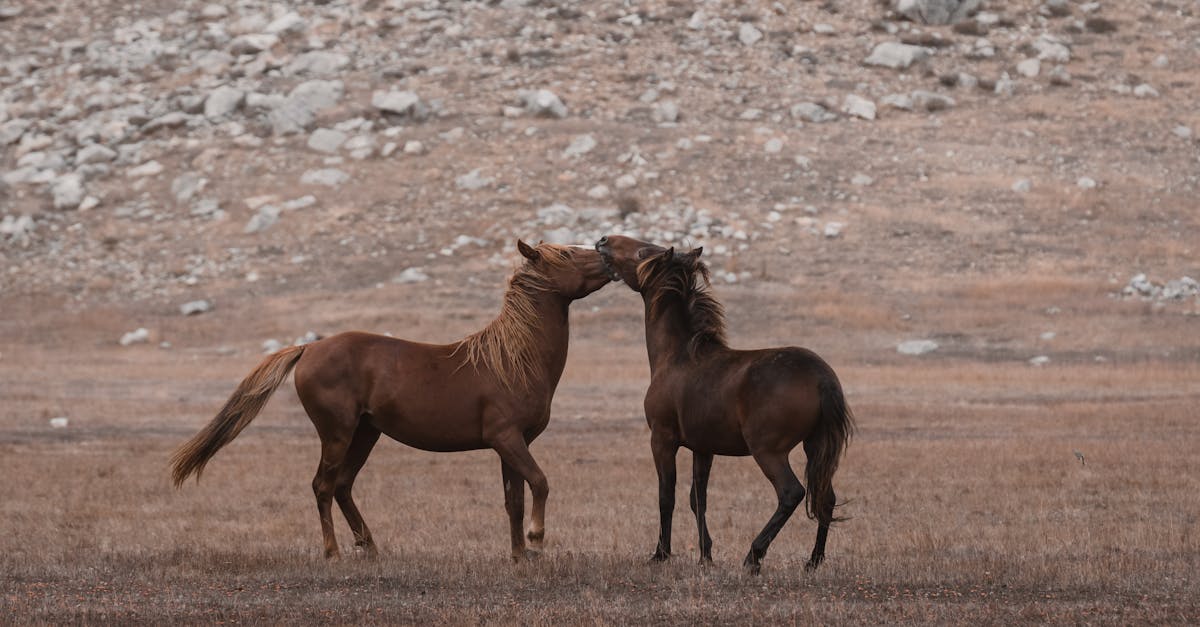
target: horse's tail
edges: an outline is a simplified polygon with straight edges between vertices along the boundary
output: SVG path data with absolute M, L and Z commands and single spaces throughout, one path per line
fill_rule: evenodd
M 303 346 L 285 348 L 273 354 L 260 363 L 240 384 L 213 420 L 174 453 L 171 460 L 173 484 L 178 488 L 190 475 L 195 474 L 198 479 L 208 461 L 224 446 L 234 439 L 257 415 L 300 358 L 304 350 Z
M 806 478 L 808 485 L 807 511 L 809 518 L 814 518 L 824 525 L 834 522 L 833 510 L 835 496 L 832 485 L 832 479 L 855 428 L 853 415 L 846 403 L 840 383 L 832 373 L 819 384 L 820 400 L 820 416 L 813 434 L 804 442 L 807 457 Z

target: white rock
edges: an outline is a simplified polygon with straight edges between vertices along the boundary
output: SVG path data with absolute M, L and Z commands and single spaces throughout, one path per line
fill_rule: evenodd
M 481 169 L 474 169 L 466 174 L 456 177 L 455 182 L 457 188 L 461 190 L 470 191 L 479 190 L 492 184 L 492 179 L 481 174 Z
M 897 12 L 914 21 L 930 24 L 947 24 L 956 22 L 964 19 L 979 8 L 982 0 L 894 0 L 894 7 Z
M 868 120 L 874 120 L 876 117 L 876 105 L 872 101 L 853 94 L 847 94 L 843 103 L 842 110 L 845 114 Z
M 880 99 L 881 104 L 897 109 L 908 111 L 912 111 L 914 107 L 913 98 L 907 94 L 889 94 Z
M 701 30 L 707 25 L 707 17 L 703 10 L 696 10 L 691 16 L 687 25 L 690 30 Z
M 1040 355 L 1032 358 L 1028 360 L 1028 363 L 1033 366 L 1042 366 L 1047 364 L 1051 361 L 1049 357 L 1044 355 Z
M 929 55 L 929 50 L 923 47 L 905 44 L 897 42 L 884 42 L 876 45 L 872 52 L 863 62 L 868 65 L 886 67 L 894 69 L 905 69 L 918 62 L 925 60 Z
M 763 33 L 751 24 L 747 22 L 742 22 L 739 28 L 738 35 L 739 41 L 746 46 L 752 46 L 763 38 Z
M 1177 137 L 1184 139 L 1191 139 L 1193 135 L 1193 131 L 1189 126 L 1180 125 L 1173 128 L 1172 133 Z
M 956 105 L 956 101 L 952 98 L 948 96 L 934 92 L 922 90 L 914 90 L 911 95 L 912 106 L 916 109 L 931 112 L 939 111 L 951 108 Z
M 89 211 L 100 205 L 100 199 L 95 196 L 87 195 L 78 206 L 78 211 Z
M 163 172 L 164 168 L 159 162 L 152 160 L 130 169 L 126 173 L 127 177 L 132 178 L 155 176 Z
M 288 75 L 326 76 L 336 74 L 350 64 L 350 58 L 344 54 L 321 50 L 315 50 L 298 55 L 283 67 L 283 72 Z
M 1168 56 L 1159 54 L 1152 63 L 1153 67 L 1160 69 L 1164 69 L 1168 67 L 1170 62 Z
M 48 420 L 50 428 L 57 429 L 67 428 L 70 420 L 66 417 L 55 417 Z
M 281 209 L 274 205 L 265 205 L 260 207 L 247 223 L 243 229 L 243 233 L 250 234 L 261 232 L 267 230 L 277 222 Z
M 1097 182 L 1093 179 L 1089 177 L 1080 177 L 1077 181 L 1077 185 L 1080 189 L 1087 190 L 1095 189 L 1097 186 Z
M 75 159 L 76 165 L 84 165 L 88 164 L 109 162 L 116 159 L 117 153 L 103 145 L 97 144 L 90 144 L 80 149 L 76 154 Z
M 327 168 L 323 169 L 315 169 L 304 172 L 301 177 L 301 183 L 308 185 L 319 185 L 331 187 L 335 187 L 340 185 L 350 179 L 350 175 L 343 171 L 335 168 Z
M 175 197 L 176 201 L 182 204 L 189 201 L 206 187 L 208 180 L 197 173 L 193 172 L 188 172 L 177 177 L 172 181 L 171 188 L 171 192 Z
M 75 209 L 80 205 L 85 195 L 82 176 L 75 173 L 59 176 L 52 185 L 51 190 L 53 201 L 53 207 L 58 210 Z
M 430 277 L 419 267 L 411 267 L 406 269 L 392 279 L 393 283 L 402 284 L 421 283 L 427 281 Z
M 557 95 L 547 89 L 539 89 L 534 91 L 528 90 L 519 92 L 518 96 L 523 103 L 526 111 L 535 115 L 558 118 L 565 118 L 568 114 L 568 108 Z
M 1027 178 L 1022 178 L 1014 182 L 1011 187 L 1012 191 L 1018 193 L 1026 193 L 1032 190 L 1032 181 Z
M 631 174 L 626 174 L 617 178 L 614 183 L 615 187 L 619 190 L 623 190 L 635 187 L 638 182 L 636 177 Z
M 823 233 L 826 238 L 836 238 L 840 236 L 842 230 L 845 226 L 844 223 L 838 222 L 829 222 L 824 225 Z
M 268 117 L 272 125 L 275 134 L 279 135 L 302 132 L 312 125 L 317 113 L 334 106 L 340 101 L 344 93 L 344 84 L 340 81 L 312 80 L 302 83 L 292 90 L 282 102 L 270 110 Z
M 803 102 L 793 105 L 790 109 L 790 114 L 793 118 L 797 118 L 814 123 L 820 123 L 832 121 L 837 119 L 837 115 L 829 111 L 824 107 L 818 104 L 811 102 Z
M 266 33 L 278 35 L 302 33 L 307 27 L 307 23 L 300 15 L 295 12 L 288 12 L 277 18 L 268 24 L 265 29 Z
M 419 116 L 421 108 L 421 99 L 414 91 L 395 91 L 378 91 L 374 92 L 371 103 L 373 107 L 385 112 L 401 115 Z
M 204 19 L 211 20 L 215 20 L 223 18 L 228 15 L 228 9 L 224 6 L 216 3 L 212 3 L 204 6 L 201 11 L 201 15 Z
M 1040 73 L 1041 65 L 1041 60 L 1036 58 L 1030 58 L 1021 61 L 1017 64 L 1016 69 L 1019 75 L 1029 78 L 1037 77 Z
M 258 34 L 249 34 L 240 36 L 232 40 L 228 47 L 229 53 L 235 55 L 252 55 L 260 53 L 274 46 L 280 40 L 275 34 L 260 33 Z
M 1070 49 L 1060 40 L 1047 34 L 1042 34 L 1038 39 L 1033 42 L 1033 47 L 1038 53 L 1038 59 L 1055 63 L 1067 63 L 1071 57 Z
M 764 145 L 764 151 L 768 154 L 777 154 L 781 152 L 784 144 L 783 139 L 776 137 L 768 140 Z
M 210 301 L 206 300 L 197 300 L 184 303 L 180 307 L 181 314 L 185 316 L 190 316 L 202 314 L 211 311 L 212 305 Z
M 575 136 L 563 153 L 563 157 L 577 157 L 589 153 L 597 146 L 597 142 L 591 133 Z
M 272 354 L 284 348 L 283 343 L 273 338 L 271 338 L 264 341 L 261 345 L 264 354 Z
M 851 184 L 857 186 L 869 186 L 874 183 L 874 179 L 868 175 L 860 173 L 852 177 Z
M 221 86 L 211 91 L 204 103 L 204 116 L 210 120 L 222 118 L 234 112 L 243 103 L 245 96 L 245 91 L 229 86 Z
M 1136 97 L 1143 98 L 1157 98 L 1161 95 L 1155 88 L 1148 84 L 1142 83 L 1134 88 L 1133 93 Z
M 341 146 L 345 143 L 348 137 L 345 133 L 334 129 L 318 128 L 311 133 L 307 142 L 307 146 L 314 151 L 331 154 L 336 153 Z
M 678 121 L 679 115 L 679 111 L 677 103 L 673 101 L 656 102 L 652 107 L 651 116 L 652 120 L 657 123 L 674 123 Z
M 902 342 L 897 345 L 897 352 L 906 355 L 923 355 L 934 351 L 939 348 L 939 344 L 932 340 L 910 340 Z
M 410 140 L 405 142 L 403 149 L 403 153 L 410 155 L 417 155 L 422 154 L 425 150 L 424 146 L 420 141 L 414 140 Z
M 606 185 L 598 184 L 589 189 L 586 193 L 587 196 L 592 199 L 598 200 L 606 198 L 610 195 L 610 190 Z
M 123 334 L 119 341 L 120 346 L 129 346 L 135 344 L 145 343 L 149 341 L 149 331 L 145 328 L 138 328 L 136 330 Z

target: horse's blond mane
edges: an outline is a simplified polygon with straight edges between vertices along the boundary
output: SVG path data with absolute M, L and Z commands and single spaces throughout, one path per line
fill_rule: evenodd
M 463 365 L 469 364 L 477 370 L 484 368 L 492 372 L 503 387 L 509 390 L 527 389 L 533 379 L 538 376 L 538 343 L 535 331 L 542 324 L 535 304 L 538 294 L 553 290 L 549 277 L 526 261 L 514 271 L 505 294 L 500 314 L 483 329 L 463 339 L 454 352 L 465 351 L 466 359 Z M 570 253 L 567 247 L 541 243 L 536 248 L 543 262 L 553 267 L 564 267 L 570 263 Z

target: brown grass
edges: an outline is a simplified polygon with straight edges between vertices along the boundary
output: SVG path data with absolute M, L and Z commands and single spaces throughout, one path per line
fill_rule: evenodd
M 551 480 L 546 552 L 537 563 L 510 563 L 498 461 L 492 452 L 432 455 L 383 440 L 360 477 L 355 495 L 384 553 L 374 562 L 349 554 L 351 535 L 339 515 L 336 519 L 346 560 L 324 562 L 310 484 L 319 444 L 288 383 L 249 429 L 213 459 L 200 484 L 172 490 L 167 466 L 171 451 L 210 419 L 237 381 L 261 359 L 256 344 L 268 332 L 238 320 L 315 321 L 333 328 L 345 311 L 328 307 L 297 314 L 290 297 L 222 311 L 182 326 L 168 318 L 151 322 L 176 344 L 169 352 L 152 346 L 124 348 L 85 339 L 109 333 L 110 318 L 58 313 L 31 323 L 4 322 L 0 353 L 0 607 L 6 622 L 65 623 L 709 623 L 1196 623 L 1200 618 L 1200 475 L 1196 345 L 1179 331 L 1189 319 L 1171 310 L 1154 315 L 1066 279 L 1049 279 L 1026 294 L 1001 279 L 927 290 L 902 306 L 914 319 L 875 327 L 873 312 L 854 319 L 854 299 L 841 299 L 828 322 L 780 294 L 720 288 L 729 305 L 732 345 L 748 348 L 788 340 L 817 348 L 837 367 L 861 427 L 835 480 L 848 520 L 832 530 L 826 563 L 816 574 L 803 572 L 816 525 L 795 516 L 774 544 L 757 579 L 741 572 L 741 557 L 775 506 L 769 485 L 749 458 L 718 458 L 713 471 L 708 508 L 716 564 L 700 568 L 687 499 L 690 455 L 680 454 L 674 561 L 661 566 L 646 563 L 656 536 L 656 489 L 641 401 L 647 373 L 636 296 L 608 289 L 575 312 L 572 351 L 549 429 L 531 448 Z M 395 315 L 414 336 L 442 342 L 488 313 L 475 304 L 435 300 Z M 897 356 L 892 342 L 927 329 L 960 330 L 943 338 L 945 349 L 919 358 Z M 1009 316 L 997 329 L 969 325 L 970 316 L 999 309 Z M 1069 294 L 1059 318 L 1045 316 L 1040 306 L 1061 289 Z M 1036 350 L 1053 355 L 1051 365 L 1037 369 L 1024 362 Z M 370 317 L 384 299 L 349 295 Z M 1039 345 L 1043 322 L 1053 322 L 1061 337 Z M 54 414 L 72 418 L 65 431 L 45 427 Z M 849 330 L 837 327 L 842 310 L 852 319 Z M 445 323 L 445 310 L 470 314 Z M 1112 357 L 1095 363 L 1092 351 Z

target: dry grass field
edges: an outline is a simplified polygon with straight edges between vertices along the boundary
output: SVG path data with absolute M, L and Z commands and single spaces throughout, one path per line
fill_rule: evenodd
M 701 568 L 686 501 L 690 459 L 682 452 L 673 562 L 648 564 L 657 529 L 655 481 L 640 402 L 647 375 L 636 296 L 614 285 L 575 307 L 572 351 L 549 429 L 532 447 L 551 483 L 547 548 L 538 562 L 510 563 L 498 464 L 494 453 L 431 454 L 382 441 L 360 478 L 355 494 L 384 552 L 375 562 L 350 554 L 350 532 L 337 517 L 345 560 L 324 562 L 309 482 L 318 456 L 317 440 L 288 383 L 257 421 L 215 459 L 200 484 L 170 489 L 166 466 L 170 451 L 208 419 L 235 384 L 258 361 L 256 320 L 314 320 L 335 327 L 346 313 L 326 304 L 298 313 L 308 295 L 271 298 L 172 329 L 172 351 L 146 346 L 122 350 L 85 341 L 117 323 L 117 312 L 40 316 L 40 322 L 6 322 L 0 365 L 4 405 L 0 419 L 1 570 L 3 615 L 18 622 L 271 623 L 880 623 L 1193 623 L 1200 619 L 1200 471 L 1196 455 L 1199 369 L 1193 356 L 1090 357 L 1042 368 L 980 353 L 909 358 L 867 349 L 879 306 L 848 297 L 843 307 L 860 311 L 859 321 L 847 315 L 780 317 L 777 325 L 752 324 L 772 299 L 766 288 L 719 291 L 730 300 L 731 330 L 738 345 L 761 345 L 791 335 L 825 354 L 840 371 L 861 427 L 836 480 L 848 520 L 832 531 L 827 563 L 816 573 L 803 572 L 816 524 L 796 516 L 771 548 L 761 577 L 746 576 L 739 566 L 749 542 L 774 508 L 772 490 L 749 458 L 718 458 L 709 495 L 715 564 Z M 486 320 L 488 295 L 437 298 L 417 306 L 409 286 L 352 293 L 347 298 L 367 319 L 398 301 L 414 336 L 447 339 Z M 1076 326 L 1087 342 L 1116 344 L 1127 326 L 1146 328 L 1151 344 L 1175 332 L 1135 304 L 1112 301 L 1103 314 Z M 981 307 L 1032 310 L 1036 307 L 985 285 L 968 290 Z M 68 429 L 53 430 L 23 417 L 41 410 L 73 416 Z M 916 308 L 934 315 L 962 297 L 956 287 Z M 478 311 L 448 321 L 440 311 Z M 171 330 L 172 317 L 154 321 Z

